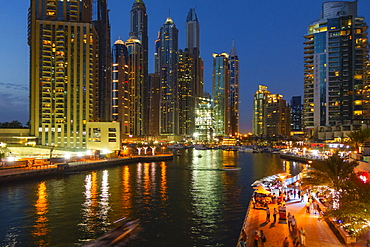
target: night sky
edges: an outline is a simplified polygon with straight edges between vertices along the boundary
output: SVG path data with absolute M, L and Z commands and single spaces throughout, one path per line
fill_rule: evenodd
M 232 1 L 210 0 L 144 0 L 149 18 L 149 72 L 153 72 L 153 63 L 154 42 L 157 36 L 157 32 L 168 16 L 171 17 L 179 30 L 179 49 L 185 49 L 185 21 L 189 9 L 195 7 L 201 30 L 201 56 L 204 61 L 205 90 L 212 93 L 212 53 L 230 52 L 233 38 L 240 61 L 240 133 L 246 133 L 252 130 L 252 119 L 253 95 L 260 84 L 268 86 L 270 92 L 282 94 L 288 102 L 292 96 L 303 96 L 303 44 L 308 25 L 319 18 L 321 12 L 322 0 L 285 0 L 281 1 L 271 0 L 236 0 Z M 20 0 L 6 1 L 2 0 L 0 14 L 0 122 L 18 120 L 24 124 L 28 121 L 29 55 L 29 49 L 27 43 L 27 14 L 30 0 Z M 112 43 L 120 37 L 124 41 L 129 38 L 130 12 L 134 0 L 107 0 L 110 11 L 111 35 Z M 364 17 L 366 23 L 370 25 L 370 0 L 358 0 L 358 15 Z

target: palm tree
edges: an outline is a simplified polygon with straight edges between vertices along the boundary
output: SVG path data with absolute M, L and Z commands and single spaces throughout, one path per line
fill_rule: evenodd
M 359 152 L 359 147 L 363 145 L 362 144 L 370 139 L 370 129 L 368 128 L 364 129 L 360 128 L 361 129 L 357 130 L 351 132 L 347 134 L 347 136 L 354 145 L 357 152 L 358 150 Z
M 312 169 L 308 171 L 302 181 L 304 185 L 328 186 L 336 191 L 338 191 L 344 187 L 346 183 L 353 173 L 355 167 L 359 164 L 355 161 L 350 162 L 340 157 L 337 152 L 325 160 L 321 160 L 315 161 L 311 164 Z

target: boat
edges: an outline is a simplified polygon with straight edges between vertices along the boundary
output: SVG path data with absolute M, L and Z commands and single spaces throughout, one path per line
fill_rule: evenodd
M 202 144 L 196 144 L 198 145 L 194 145 L 194 148 L 197 150 L 207 150 L 208 148 L 208 147 Z
M 183 149 L 187 148 L 184 144 L 176 143 L 172 145 L 168 145 L 167 148 L 174 149 Z
M 113 223 L 120 223 L 118 226 L 107 232 L 107 233 L 93 241 L 82 246 L 85 247 L 93 247 L 116 246 L 121 246 L 121 244 L 125 244 L 132 238 L 136 237 L 140 229 L 139 224 L 140 226 L 140 222 L 139 219 L 129 221 L 124 218 L 123 218 Z
M 254 149 L 252 148 L 247 147 L 243 146 L 239 146 L 241 147 L 238 147 L 238 152 L 253 153 Z
M 240 170 L 241 168 L 241 167 L 229 165 L 227 165 L 223 167 L 222 170 L 227 171 Z

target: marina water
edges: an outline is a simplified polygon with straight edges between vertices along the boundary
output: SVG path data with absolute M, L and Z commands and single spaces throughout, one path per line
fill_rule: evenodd
M 50 177 L 0 185 L 0 246 L 79 246 L 102 235 L 114 226 L 114 221 L 124 217 L 128 219 L 140 219 L 141 229 L 137 237 L 131 241 L 128 246 L 136 247 L 171 246 L 183 247 L 198 246 L 236 246 L 242 224 L 252 193 L 251 184 L 257 179 L 270 175 L 283 172 L 298 174 L 302 164 L 281 160 L 278 154 L 258 153 L 242 153 L 220 150 L 195 150 L 189 149 L 182 151 L 182 156 L 175 156 L 173 161 L 133 164 L 111 167 L 105 169 L 75 173 L 56 177 Z M 231 166 L 240 167 L 241 169 L 223 169 Z

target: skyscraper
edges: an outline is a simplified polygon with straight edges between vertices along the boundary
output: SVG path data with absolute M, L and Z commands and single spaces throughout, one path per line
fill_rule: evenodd
M 213 52 L 213 62 L 212 85 L 212 92 L 214 100 L 214 108 L 215 132 L 215 136 L 228 136 L 229 134 L 228 132 L 230 124 L 229 113 L 228 115 L 229 105 L 229 89 L 230 85 L 229 78 L 228 62 L 229 54 L 225 53 L 217 54 Z
M 132 134 L 130 126 L 131 126 L 130 121 L 131 121 L 130 114 L 130 84 L 128 78 L 129 73 L 128 66 L 128 54 L 127 49 L 125 44 L 122 40 L 118 39 L 114 44 L 112 50 L 113 65 L 112 66 L 112 119 L 115 121 L 120 122 L 121 128 L 121 136 L 124 137 Z
M 264 120 L 265 124 L 264 133 L 267 136 L 286 136 L 284 137 L 290 136 L 290 129 L 291 131 L 290 123 L 291 125 L 290 118 L 290 109 L 287 105 L 285 100 L 284 100 L 282 95 L 276 94 L 267 94 L 267 99 L 265 107 L 265 116 L 266 116 Z
M 259 85 L 257 90 L 254 95 L 253 111 L 252 128 L 252 133 L 257 136 L 265 134 L 265 126 L 266 110 L 265 105 L 266 107 L 267 98 L 270 93 L 268 90 L 268 87 L 263 85 Z
M 367 26 L 363 18 L 357 15 L 357 1 L 352 2 L 338 1 L 333 2 L 325 2 L 322 6 L 322 12 L 320 18 L 308 26 L 308 33 L 305 37 L 304 62 L 305 71 L 304 76 L 304 108 L 303 112 L 304 120 L 304 124 L 307 132 L 315 132 L 319 126 L 336 126 L 341 129 L 346 128 L 349 130 L 367 121 L 369 117 L 369 113 L 367 107 L 368 104 L 364 97 L 367 84 L 365 77 L 365 73 L 367 50 Z
M 291 112 L 291 130 L 294 131 L 302 131 L 302 101 L 301 96 L 293 96 L 290 102 Z
M 149 92 L 148 69 L 148 16 L 146 12 L 146 8 L 145 3 L 141 0 L 135 0 L 133 4 L 131 12 L 130 27 L 130 34 L 129 32 L 130 37 L 138 39 L 140 41 L 142 48 L 142 56 L 139 67 L 141 68 L 143 75 L 143 86 L 142 91 L 144 98 L 142 99 L 143 115 L 141 116 L 144 122 L 149 122 Z M 148 125 L 144 125 L 141 134 L 146 135 L 148 131 Z
M 161 88 L 160 93 L 160 135 L 169 136 L 179 136 L 179 113 L 178 109 L 179 105 L 178 100 L 178 38 L 178 31 L 172 19 L 168 17 L 160 30 L 160 43 L 158 51 L 158 66 L 160 69 Z
M 111 63 L 112 59 L 111 54 L 111 47 L 109 15 L 108 13 L 107 2 L 106 0 L 92 0 L 92 22 L 97 32 L 98 36 L 98 42 L 99 46 L 98 55 L 98 81 L 97 85 L 98 89 L 97 106 L 97 116 L 94 116 L 101 121 L 111 121 L 111 88 L 112 72 Z
M 30 47 L 30 118 L 31 134 L 39 137 L 39 143 L 43 145 L 57 145 L 61 147 L 70 147 L 81 148 L 86 146 L 86 124 L 94 115 L 95 92 L 97 77 L 97 56 L 98 46 L 95 28 L 91 21 L 91 1 L 85 0 L 55 1 L 33 0 L 29 12 L 29 29 L 28 40 Z
M 230 108 L 229 110 L 230 128 L 228 131 L 230 135 L 236 136 L 239 132 L 239 61 L 235 46 L 234 47 L 234 42 L 233 40 L 232 48 L 230 53 L 229 62 L 230 87 L 229 98 L 229 102 Z
M 195 9 L 191 8 L 188 13 L 185 26 L 186 32 L 186 49 L 191 53 L 193 53 L 194 57 L 194 79 L 193 77 L 194 90 L 193 94 L 194 94 L 196 100 L 201 97 L 203 97 L 204 84 L 203 71 L 203 61 L 200 56 L 200 26 L 197 15 L 196 16 Z

